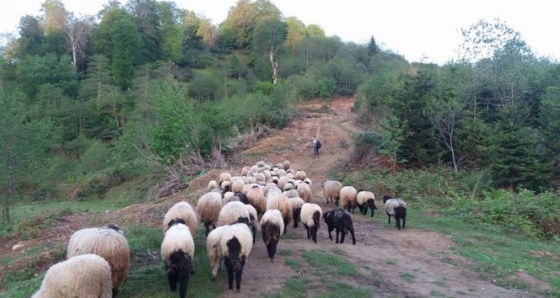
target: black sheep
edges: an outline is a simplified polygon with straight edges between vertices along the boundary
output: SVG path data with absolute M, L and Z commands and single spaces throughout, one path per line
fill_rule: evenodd
M 324 220 L 328 227 L 329 239 L 333 240 L 331 233 L 336 228 L 336 242 L 334 243 L 343 243 L 346 235 L 347 231 L 349 231 L 352 237 L 353 245 L 357 244 L 356 243 L 353 225 L 352 219 L 350 214 L 345 209 L 339 208 L 327 212 L 323 214 Z M 342 234 L 339 242 L 339 233 Z

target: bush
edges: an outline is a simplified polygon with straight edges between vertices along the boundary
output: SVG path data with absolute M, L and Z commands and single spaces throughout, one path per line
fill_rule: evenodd
M 459 200 L 457 206 L 447 211 L 453 214 L 458 215 L 468 221 L 478 221 L 505 226 L 509 230 L 516 233 L 520 233 L 528 236 L 549 239 L 554 237 L 560 235 L 560 201 L 557 193 L 545 192 L 536 194 L 529 190 L 522 190 L 516 193 L 500 189 L 484 192 L 482 200 L 475 200 L 463 199 Z

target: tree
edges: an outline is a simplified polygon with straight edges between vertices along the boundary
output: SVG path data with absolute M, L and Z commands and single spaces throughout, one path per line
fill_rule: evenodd
M 493 56 L 498 49 L 503 49 L 506 44 L 512 41 L 521 40 L 521 34 L 508 26 L 505 23 L 498 19 L 487 21 L 482 19 L 472 25 L 467 29 L 461 29 L 463 41 L 459 48 L 459 59 L 464 62 L 473 63 Z
M 368 44 L 368 55 L 373 56 L 377 54 L 380 50 L 373 36 L 372 35 Z
M 111 38 L 113 42 L 111 65 L 112 74 L 116 84 L 124 90 L 131 86 L 137 60 L 138 50 L 141 41 L 135 25 L 130 18 L 122 18 L 117 20 L 111 30 Z
M 72 14 L 69 14 L 64 28 L 68 41 L 71 50 L 73 63 L 72 63 L 76 69 L 80 69 L 78 66 L 87 63 L 86 50 L 91 37 L 92 29 L 93 31 L 94 20 L 92 16 L 84 16 L 77 18 Z M 86 68 L 82 66 L 81 69 L 85 69 Z
M 301 21 L 295 17 L 290 17 L 285 20 L 287 26 L 287 30 L 286 41 L 287 46 L 293 50 L 295 48 L 299 41 L 305 38 L 305 24 Z
M 140 49 L 138 52 L 141 57 L 141 62 L 152 62 L 161 59 L 162 55 L 161 51 L 162 35 L 160 28 L 161 22 L 161 18 L 158 12 L 158 5 L 156 0 L 129 0 L 125 7 L 132 16 L 140 37 L 141 41 L 138 46 Z
M 2 218 L 5 223 L 11 223 L 10 209 L 15 199 L 18 195 L 18 187 L 27 176 L 45 167 L 47 160 L 47 154 L 52 144 L 58 137 L 58 133 L 48 118 L 36 119 L 29 112 L 33 110 L 24 105 L 25 95 L 16 89 L 4 88 L 0 90 L 0 158 L 1 162 L 0 171 L 0 198 L 2 206 Z
M 454 172 L 457 173 L 458 169 L 458 159 L 455 141 L 455 133 L 461 117 L 462 107 L 460 103 L 454 98 L 432 98 L 428 103 L 425 111 L 427 116 L 430 120 L 437 133 L 437 138 L 443 143 L 450 153 Z
M 20 37 L 18 41 L 19 48 L 17 52 L 18 54 L 18 58 L 22 59 L 28 56 L 33 55 L 39 55 L 43 53 L 44 31 L 40 24 L 39 20 L 33 16 L 27 15 L 20 18 L 19 27 L 19 33 Z
M 62 55 L 70 53 L 66 37 L 65 31 L 67 20 L 69 13 L 65 8 L 63 3 L 59 0 L 45 0 L 45 2 L 41 5 L 44 16 L 43 24 L 45 32 L 45 40 L 44 45 L 46 53 L 53 53 L 57 55 Z
M 278 77 L 278 67 L 277 52 L 284 42 L 286 37 L 286 24 L 276 19 L 265 19 L 257 24 L 253 33 L 253 51 L 258 55 L 266 55 L 269 59 L 272 70 L 272 82 L 276 84 Z
M 181 11 L 177 8 L 175 3 L 171 2 L 167 2 L 158 2 L 158 8 L 161 21 L 162 49 L 162 53 L 164 60 L 171 61 L 178 63 L 182 57 L 182 51 L 181 46 L 183 35 L 183 30 L 180 25 L 181 17 Z
M 226 18 L 221 25 L 221 30 L 231 30 L 231 31 L 235 37 L 236 44 L 236 48 L 246 48 L 250 43 L 250 38 L 254 24 L 253 13 L 253 7 L 249 0 L 239 0 L 235 6 L 231 7 Z

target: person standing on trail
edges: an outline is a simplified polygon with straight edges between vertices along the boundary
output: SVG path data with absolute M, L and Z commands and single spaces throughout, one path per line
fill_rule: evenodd
M 312 142 L 314 150 L 314 158 L 319 156 L 319 150 L 321 147 L 321 143 L 314 135 Z

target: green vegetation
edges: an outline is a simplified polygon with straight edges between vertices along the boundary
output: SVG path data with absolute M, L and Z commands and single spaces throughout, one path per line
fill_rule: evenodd
M 525 190 L 518 193 L 514 193 L 497 190 L 490 191 L 491 187 L 484 183 L 480 173 L 468 173 L 460 171 L 455 175 L 448 175 L 449 169 L 436 168 L 426 171 L 403 171 L 393 174 L 388 174 L 384 171 L 373 171 L 366 175 L 361 173 L 347 174 L 343 180 L 347 183 L 364 186 L 379 195 L 392 192 L 399 193 L 410 205 L 407 211 L 407 228 L 417 228 L 437 231 L 447 235 L 455 244 L 452 248 L 456 253 L 476 262 L 470 269 L 479 273 L 481 278 L 493 280 L 496 284 L 508 288 L 526 288 L 527 284 L 511 279 L 518 272 L 524 272 L 539 280 L 546 282 L 552 289 L 543 294 L 555 296 L 560 294 L 560 280 L 556 274 L 557 268 L 557 257 L 560 253 L 557 234 L 546 241 L 542 239 L 546 235 L 538 228 L 541 221 L 547 221 L 547 208 L 558 208 L 558 201 L 552 193 L 534 194 Z M 387 224 L 387 217 L 381 209 L 372 220 L 380 224 Z M 408 282 L 414 281 L 414 275 L 408 271 L 399 275 Z M 445 259 L 441 260 L 455 266 L 463 266 Z M 389 259 L 384 263 L 394 265 L 396 261 Z M 538 216 L 530 218 L 531 212 L 538 212 Z

